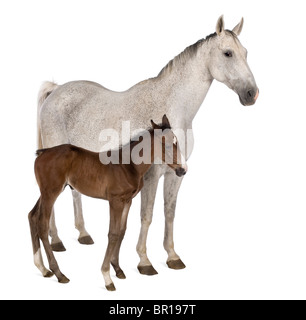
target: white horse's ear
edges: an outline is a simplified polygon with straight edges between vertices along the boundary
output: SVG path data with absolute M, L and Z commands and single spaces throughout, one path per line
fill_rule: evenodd
M 234 33 L 238 36 L 239 36 L 242 30 L 244 22 L 244 21 L 243 17 L 240 22 L 232 31 Z
M 220 35 L 224 32 L 224 22 L 223 15 L 218 19 L 216 27 L 216 32 L 219 36 Z

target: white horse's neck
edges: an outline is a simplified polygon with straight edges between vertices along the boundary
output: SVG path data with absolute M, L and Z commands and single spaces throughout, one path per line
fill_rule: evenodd
M 173 126 L 182 128 L 182 129 L 190 127 L 195 116 L 204 100 L 213 80 L 208 68 L 207 63 L 209 58 L 208 51 L 209 53 L 208 43 L 205 42 L 200 45 L 196 44 L 188 48 L 178 56 L 171 61 L 169 63 L 154 80 L 159 88 L 160 93 L 163 95 L 168 95 L 168 113 L 171 117 Z M 176 123 L 173 124 L 173 119 L 175 119 Z M 192 50 L 193 46 L 198 46 Z

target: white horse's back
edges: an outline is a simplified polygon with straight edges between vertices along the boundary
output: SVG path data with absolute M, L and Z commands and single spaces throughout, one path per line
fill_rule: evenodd
M 71 82 L 55 87 L 53 91 L 47 95 L 45 94 L 46 99 L 42 104 L 39 117 L 41 122 L 43 147 L 52 147 L 60 144 L 69 143 L 97 152 L 101 150 L 102 145 L 99 141 L 100 132 L 105 129 L 111 128 L 121 134 L 122 125 L 122 121 L 130 121 L 131 131 L 139 129 L 144 129 L 149 126 L 151 118 L 156 119 L 165 113 L 166 103 L 160 103 L 156 97 L 161 98 L 159 94 L 154 95 L 149 82 L 155 80 L 147 80 L 136 85 L 124 92 L 117 92 L 109 90 L 97 83 L 86 81 L 77 81 Z M 128 142 L 131 137 L 122 137 L 122 143 L 124 144 Z

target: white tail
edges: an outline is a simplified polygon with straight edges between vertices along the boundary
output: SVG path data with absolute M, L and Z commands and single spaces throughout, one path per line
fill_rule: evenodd
M 47 81 L 43 83 L 39 91 L 38 96 L 37 116 L 37 147 L 38 149 L 42 149 L 43 148 L 41 135 L 40 116 L 40 110 L 42 105 L 47 98 L 58 86 L 58 85 L 52 82 L 49 82 Z

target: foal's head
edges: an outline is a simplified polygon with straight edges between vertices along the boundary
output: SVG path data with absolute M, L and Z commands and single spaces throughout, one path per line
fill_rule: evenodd
M 169 121 L 166 115 L 164 115 L 162 121 L 161 126 L 156 124 L 151 120 L 152 127 L 154 131 L 154 162 L 157 157 L 160 159 L 176 172 L 176 175 L 180 177 L 186 174 L 187 170 L 187 165 L 184 157 L 181 152 L 177 138 L 171 129 Z

